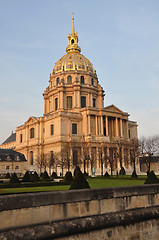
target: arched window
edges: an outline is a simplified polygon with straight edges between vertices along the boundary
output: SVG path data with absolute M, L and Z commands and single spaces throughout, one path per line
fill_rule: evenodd
M 72 107 L 72 98 L 73 97 L 69 96 L 67 98 L 67 109 L 71 109 Z
M 33 165 L 33 151 L 30 151 L 30 165 Z
M 30 131 L 30 138 L 34 138 L 34 128 L 31 128 Z
M 80 79 L 80 83 L 83 84 L 84 84 L 84 76 L 81 76 Z
M 60 84 L 59 83 L 59 76 L 56 80 L 56 85 Z
M 67 78 L 67 84 L 72 84 L 72 77 L 69 75 Z

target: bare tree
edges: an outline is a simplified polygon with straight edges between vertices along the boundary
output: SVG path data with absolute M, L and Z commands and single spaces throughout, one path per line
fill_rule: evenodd
M 145 161 L 145 163 L 147 167 L 147 171 L 149 172 L 151 167 L 152 159 L 153 161 L 153 156 L 154 156 L 159 153 L 159 136 L 153 136 L 151 137 L 143 137 L 141 138 L 139 143 L 140 147 L 140 153 L 142 157 Z
M 136 173 L 136 164 L 138 160 L 139 156 L 139 144 L 138 139 L 132 139 L 130 145 L 131 149 L 130 147 L 130 162 L 133 167 L 133 168 Z
M 90 173 L 89 172 L 89 166 L 90 156 L 89 147 L 89 143 L 88 142 L 84 142 L 82 143 L 83 151 L 83 156 L 81 160 L 82 164 L 83 162 L 84 172 Z
M 39 154 L 36 158 L 35 161 L 35 163 L 38 168 L 40 173 L 41 173 L 41 172 L 43 168 L 43 167 L 47 165 L 47 160 L 45 154 L 41 153 L 43 154 Z
M 63 161 L 65 161 L 65 166 L 69 172 L 72 165 L 71 156 L 71 144 L 69 143 L 64 143 L 62 147 L 61 154 L 62 159 L 63 157 Z
M 65 154 L 61 153 L 63 152 L 58 152 L 57 155 L 57 165 L 61 170 L 61 174 L 59 174 L 63 177 L 64 170 L 66 167 Z
M 52 153 L 51 151 L 48 157 L 48 161 L 49 175 L 51 175 L 51 170 L 55 171 L 57 174 L 57 153 L 52 151 Z

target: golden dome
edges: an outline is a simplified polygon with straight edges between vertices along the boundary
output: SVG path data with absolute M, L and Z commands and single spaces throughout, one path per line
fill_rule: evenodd
M 96 75 L 96 72 L 92 64 L 86 57 L 81 54 L 80 55 L 81 49 L 78 45 L 78 37 L 76 32 L 75 34 L 74 23 L 74 17 L 72 17 L 72 33 L 68 35 L 68 39 L 69 41 L 68 46 L 66 49 L 67 54 L 66 54 L 56 62 L 53 70 L 53 74 L 58 73 L 65 71 L 69 71 L 74 70 L 90 72 Z
M 61 59 L 56 62 L 53 71 L 53 73 L 58 73 L 63 71 L 78 70 L 84 71 L 91 72 L 95 74 L 96 74 L 95 69 L 94 69 L 92 64 L 86 57 L 81 54 L 77 52 L 71 52 L 66 54 L 61 58 Z

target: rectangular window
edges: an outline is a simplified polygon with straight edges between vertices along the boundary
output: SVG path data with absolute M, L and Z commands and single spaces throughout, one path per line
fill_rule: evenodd
M 9 170 L 9 166 L 6 166 L 6 170 Z
M 67 109 L 72 109 L 72 98 L 73 97 L 69 96 L 67 98 Z
M 81 108 L 87 107 L 86 106 L 86 97 L 82 96 L 81 99 Z
M 50 127 L 51 136 L 52 135 L 54 135 L 54 127 L 53 123 Z
M 20 143 L 22 143 L 22 134 L 20 134 Z
M 55 110 L 59 109 L 58 108 L 58 98 L 55 98 Z
M 18 170 L 19 168 L 19 166 L 15 166 L 15 169 Z
M 131 133 L 129 129 L 128 131 L 129 139 L 131 137 Z
M 77 134 L 77 124 L 73 123 L 72 126 L 72 134 Z
M 93 98 L 93 107 L 96 107 L 96 100 L 97 99 Z

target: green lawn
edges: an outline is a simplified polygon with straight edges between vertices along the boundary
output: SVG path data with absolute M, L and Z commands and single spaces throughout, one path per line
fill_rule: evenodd
M 127 186 L 140 185 L 144 184 L 144 182 L 145 180 L 139 178 L 138 180 L 133 180 L 125 176 L 124 179 L 119 178 L 117 179 L 115 178 L 111 179 L 107 179 L 99 177 L 90 178 L 89 176 L 88 181 L 91 188 L 99 188 L 114 187 Z M 67 190 L 69 189 L 69 185 L 62 185 L 58 186 L 46 186 L 36 187 L 14 188 L 10 188 L 0 189 L 0 194 L 7 194 L 18 193 L 35 192 L 54 191 Z
M 140 185 L 144 184 L 144 181 L 146 180 L 139 180 L 123 179 L 107 179 L 93 178 L 89 178 L 88 181 L 91 188 L 97 188 L 114 187 L 127 186 Z

